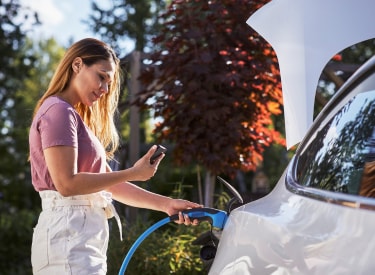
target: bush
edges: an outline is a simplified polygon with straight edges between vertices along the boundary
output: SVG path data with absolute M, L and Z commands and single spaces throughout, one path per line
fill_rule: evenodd
M 146 275 L 169 274 L 190 274 L 188 275 L 202 274 L 204 268 L 199 256 L 200 247 L 196 245 L 192 245 L 192 242 L 202 233 L 210 229 L 209 223 L 204 222 L 197 226 L 186 226 L 169 223 L 156 230 L 152 233 L 141 243 L 131 259 L 126 270 L 126 275 L 139 274 Z M 112 226 L 108 252 L 108 274 L 118 274 L 123 261 L 130 248 L 141 234 L 154 224 L 150 222 L 145 222 L 140 220 L 128 226 L 123 226 L 124 230 L 123 235 L 125 239 L 121 242 L 119 239 L 118 230 L 114 222 Z
M 10 275 L 21 275 L 32 274 L 31 267 L 31 260 L 30 256 L 31 252 L 31 246 L 33 230 L 38 218 L 39 212 L 27 210 L 21 210 L 11 213 L 3 211 L 0 216 L 0 258 L 2 259 L 0 262 L 0 273 Z

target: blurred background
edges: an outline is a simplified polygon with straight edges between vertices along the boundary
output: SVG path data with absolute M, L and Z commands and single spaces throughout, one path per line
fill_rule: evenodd
M 277 58 L 271 46 L 244 22 L 251 14 L 269 1 L 231 0 L 193 1 L 133 0 L 0 0 L 0 244 L 0 274 L 31 274 L 30 252 L 32 232 L 41 209 L 39 196 L 32 187 L 28 159 L 28 131 L 35 103 L 46 89 L 60 58 L 72 43 L 85 37 L 94 37 L 109 43 L 116 51 L 123 67 L 123 86 L 116 120 L 122 143 L 112 167 L 117 170 L 129 167 L 154 144 L 159 143 L 167 147 L 168 151 L 155 177 L 146 183 L 136 183 L 149 190 L 169 196 L 188 199 L 212 207 L 223 209 L 232 195 L 215 178 L 221 176 L 232 184 L 248 203 L 270 192 L 285 168 L 295 148 L 285 149 L 282 93 Z M 210 229 L 204 223 L 194 229 L 171 225 L 155 233 L 137 252 L 128 268 L 130 274 L 203 274 L 207 267 L 199 258 L 199 246 L 191 244 L 202 232 Z M 344 82 L 364 62 L 375 53 L 375 40 L 368 40 L 345 49 L 328 60 L 317 87 L 315 102 L 315 115 L 319 112 Z M 115 204 L 124 222 L 124 241 L 119 243 L 116 226 L 111 227 L 112 234 L 108 255 L 109 274 L 117 274 L 124 256 L 135 239 L 152 223 L 164 217 L 162 213 L 156 213 Z

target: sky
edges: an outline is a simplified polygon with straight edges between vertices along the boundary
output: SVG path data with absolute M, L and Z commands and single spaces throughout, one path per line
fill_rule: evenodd
M 48 38 L 53 37 L 63 46 L 69 46 L 70 40 L 76 41 L 88 37 L 100 38 L 99 36 L 92 33 L 89 28 L 82 20 L 88 20 L 89 15 L 91 12 L 91 0 L 20 0 L 21 4 L 24 6 L 28 6 L 34 11 L 38 12 L 39 18 L 42 23 L 42 25 L 34 29 L 33 37 L 38 38 Z M 112 0 L 98 0 L 96 1 L 102 8 L 110 7 L 112 3 Z M 131 44 L 124 46 L 131 48 Z

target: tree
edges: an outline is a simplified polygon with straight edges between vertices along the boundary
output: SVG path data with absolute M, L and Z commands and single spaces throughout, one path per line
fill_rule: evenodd
M 238 168 L 245 171 L 254 170 L 261 161 L 264 149 L 274 143 L 283 145 L 285 141 L 273 125 L 272 117 L 281 114 L 282 98 L 277 58 L 270 45 L 264 40 L 245 23 L 250 14 L 269 1 L 231 0 L 195 1 L 180 1 L 174 0 L 161 18 L 162 28 L 153 41 L 157 50 L 149 56 L 148 65 L 139 77 L 145 88 L 138 95 L 134 103 L 144 108 L 154 108 L 156 116 L 161 117 L 162 121 L 156 125 L 155 131 L 160 141 L 167 140 L 175 143 L 174 156 L 179 164 L 184 165 L 194 162 L 201 164 L 209 172 L 206 182 L 206 203 L 211 206 L 212 202 L 207 196 L 213 189 L 208 187 L 213 185 L 214 175 L 223 174 L 234 176 Z
M 165 7 L 163 0 L 116 0 L 112 1 L 112 7 L 108 8 L 101 8 L 97 1 L 93 0 L 92 5 L 93 14 L 90 17 L 89 21 L 87 22 L 94 32 L 99 33 L 104 41 L 111 45 L 115 49 L 119 52 L 124 52 L 118 47 L 122 47 L 118 43 L 124 39 L 132 39 L 135 43 L 135 50 L 140 51 L 147 50 L 148 42 L 150 41 L 149 37 L 157 30 L 159 26 L 156 15 Z
M 23 50 L 26 42 L 26 34 L 22 28 L 27 24 L 32 25 L 38 22 L 36 15 L 30 11 L 21 7 L 18 1 L 14 0 L 8 1 L 0 1 L 0 59 L 1 64 L 0 71 L 0 153 L 0 182 L 2 199 L 1 204 L 7 205 L 6 209 L 11 210 L 10 206 L 15 207 L 26 208 L 30 207 L 30 202 L 25 195 L 27 189 L 23 188 L 28 176 L 28 172 L 24 169 L 27 165 L 27 153 L 28 149 L 27 136 L 27 130 L 24 123 L 28 119 L 27 110 L 20 108 L 18 99 L 16 93 L 21 89 L 23 81 L 29 76 L 29 70 L 33 67 L 35 59 L 31 53 Z
M 35 208 L 40 208 L 39 196 L 32 188 L 29 175 L 29 165 L 27 161 L 28 151 L 28 123 L 31 118 L 31 106 L 21 99 L 21 93 L 28 97 L 30 91 L 25 91 L 23 87 L 24 81 L 30 77 L 30 70 L 34 67 L 35 57 L 31 51 L 26 50 L 27 38 L 27 32 L 26 27 L 38 22 L 36 15 L 29 10 L 24 8 L 16 0 L 0 1 L 0 131 L 0 241 L 1 245 L 0 250 L 0 271 L 5 274 L 24 274 L 31 270 L 29 253 L 31 244 L 32 229 L 36 222 Z
M 58 45 L 55 40 L 51 39 L 39 42 L 26 39 L 22 49 L 20 49 L 20 56 L 24 55 L 33 56 L 34 61 L 32 68 L 29 68 L 27 76 L 18 80 L 19 85 L 7 93 L 8 100 L 13 104 L 7 113 L 6 120 L 11 122 L 12 127 L 8 130 L 7 134 L 2 136 L 2 141 L 5 140 L 12 150 L 12 154 L 6 154 L 2 155 L 1 171 L 0 175 L 6 180 L 0 182 L 3 197 L 0 201 L 0 239 L 2 246 L 0 249 L 0 258 L 4 259 L 0 264 L 0 269 L 6 274 L 24 274 L 31 270 L 29 253 L 31 244 L 32 231 L 41 208 L 39 195 L 34 189 L 31 183 L 30 172 L 30 165 L 27 160 L 29 148 L 28 143 L 28 131 L 31 121 L 33 110 L 37 100 L 47 87 L 52 74 L 59 60 L 64 52 L 63 48 Z M 18 60 L 16 63 L 22 62 Z
M 6 112 L 5 123 L 11 126 L 4 131 L 4 127 L 2 140 L 4 145 L 5 154 L 0 168 L 5 170 L 1 174 L 4 178 L 2 190 L 5 202 L 10 205 L 19 209 L 26 208 L 39 208 L 39 198 L 36 192 L 32 189 L 30 174 L 30 166 L 28 162 L 28 154 L 29 150 L 28 141 L 28 130 L 30 125 L 34 107 L 41 94 L 46 90 L 48 84 L 58 60 L 62 57 L 63 51 L 62 47 L 58 46 L 55 40 L 51 39 L 38 42 L 27 39 L 19 52 L 21 56 L 33 56 L 33 66 L 28 68 L 27 75 L 22 78 L 18 79 L 16 84 L 9 88 L 11 92 L 6 93 L 7 103 L 5 104 Z M 23 61 L 17 58 L 14 63 L 18 64 Z M 15 75 L 21 77 L 21 73 Z

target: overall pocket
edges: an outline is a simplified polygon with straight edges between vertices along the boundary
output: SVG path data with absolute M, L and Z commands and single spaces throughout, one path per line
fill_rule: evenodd
M 49 264 L 48 255 L 48 228 L 41 228 L 39 224 L 34 228 L 34 231 L 32 240 L 31 257 L 31 261 L 33 269 L 34 274 Z

